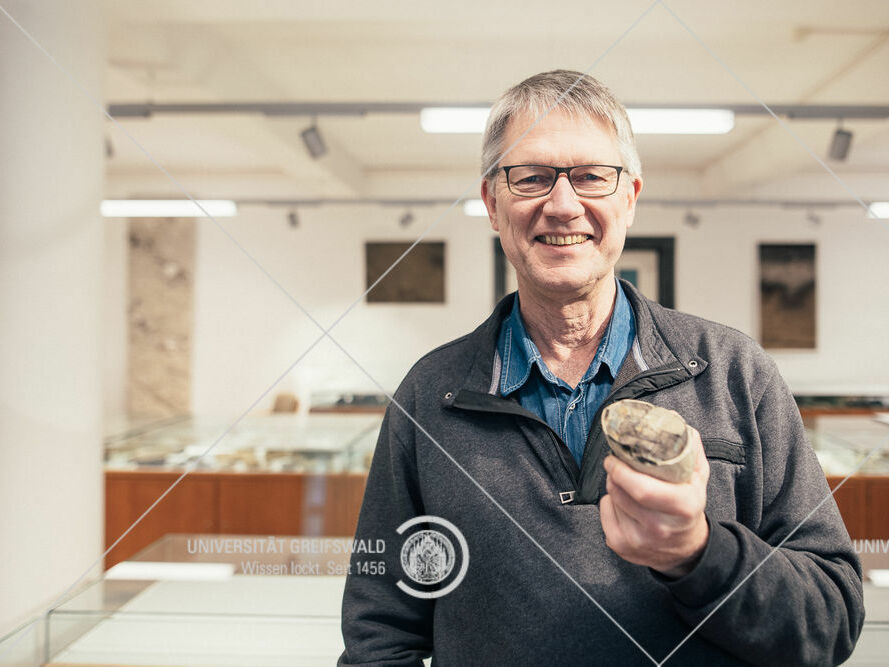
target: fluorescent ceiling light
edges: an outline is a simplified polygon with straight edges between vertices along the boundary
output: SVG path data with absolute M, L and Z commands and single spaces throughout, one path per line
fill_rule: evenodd
M 868 217 L 872 218 L 889 219 L 889 201 L 885 202 L 873 202 L 868 209 Z
M 482 107 L 431 107 L 422 109 L 420 113 L 420 121 L 422 129 L 428 133 L 480 133 L 484 131 L 487 118 L 490 112 L 490 108 Z
M 237 215 L 237 207 L 234 201 L 226 200 L 196 200 L 200 207 L 194 201 L 187 200 L 104 200 L 101 205 L 101 213 L 103 217 L 137 218 L 142 217 L 204 217 L 208 214 L 214 217 L 229 217 Z
M 734 128 L 734 111 L 723 109 L 682 109 L 632 108 L 627 111 L 635 134 L 726 134 Z M 422 129 L 429 133 L 483 133 L 490 109 L 475 107 L 429 107 L 421 110 L 420 119 Z
M 482 199 L 471 199 L 465 201 L 463 207 L 464 215 L 471 217 L 488 217 L 488 212 Z
M 630 108 L 628 114 L 635 134 L 726 134 L 734 128 L 734 112 L 723 109 L 669 109 L 647 108 Z

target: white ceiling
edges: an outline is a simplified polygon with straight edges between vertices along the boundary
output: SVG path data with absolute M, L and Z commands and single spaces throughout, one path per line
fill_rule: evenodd
M 489 102 L 507 87 L 535 72 L 556 68 L 587 70 L 610 85 L 627 104 L 648 106 L 660 103 L 787 104 L 889 105 L 889 4 L 886 0 L 717 2 L 702 0 L 537 3 L 456 0 L 447 3 L 382 1 L 325 3 L 284 0 L 107 1 L 107 102 Z M 268 118 L 258 114 L 224 115 L 192 114 L 121 120 L 121 124 L 163 165 L 200 197 L 308 199 L 319 197 L 457 197 L 478 178 L 479 135 L 424 135 L 415 114 L 373 114 L 363 117 L 323 116 L 317 120 L 332 155 L 315 162 L 306 153 L 298 133 L 312 122 L 308 117 Z M 849 195 L 800 144 L 824 159 L 835 121 L 787 121 L 794 135 L 766 115 L 738 117 L 735 129 L 726 136 L 640 136 L 638 141 L 646 179 L 646 195 L 662 198 L 744 198 L 764 196 L 803 200 L 848 199 Z M 889 120 L 847 120 L 843 125 L 855 133 L 850 159 L 829 165 L 854 193 L 865 199 L 889 199 Z M 163 195 L 173 191 L 139 150 L 109 123 L 114 154 L 108 163 L 108 187 L 112 196 Z

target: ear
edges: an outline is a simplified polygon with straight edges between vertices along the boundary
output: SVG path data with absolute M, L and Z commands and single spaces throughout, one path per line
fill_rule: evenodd
M 499 227 L 496 216 L 496 198 L 492 188 L 487 178 L 483 178 L 481 185 L 481 196 L 488 212 L 490 223 L 493 230 L 499 232 Z
M 627 192 L 626 192 L 628 212 L 627 219 L 627 229 L 634 223 L 635 205 L 643 186 L 642 178 L 637 176 L 632 181 L 627 187 Z

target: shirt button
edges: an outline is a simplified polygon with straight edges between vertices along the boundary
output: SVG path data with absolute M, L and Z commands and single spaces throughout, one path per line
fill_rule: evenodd
M 568 407 L 569 412 L 570 411 L 573 411 L 575 407 L 575 404 L 573 404 Z

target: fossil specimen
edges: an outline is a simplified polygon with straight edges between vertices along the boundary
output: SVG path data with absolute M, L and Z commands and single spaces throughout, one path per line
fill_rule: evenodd
M 601 417 L 603 430 L 612 452 L 636 470 L 670 482 L 686 482 L 691 478 L 695 463 L 695 454 L 688 437 L 688 428 L 684 419 L 676 412 L 641 401 L 628 399 L 616 402 L 606 407 Z

